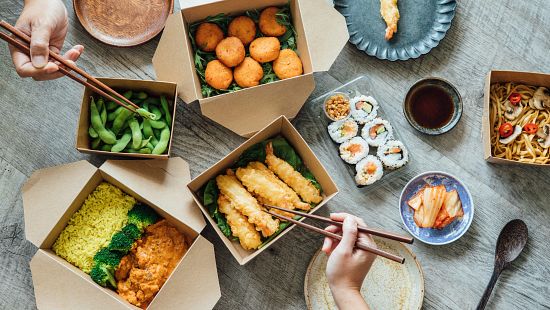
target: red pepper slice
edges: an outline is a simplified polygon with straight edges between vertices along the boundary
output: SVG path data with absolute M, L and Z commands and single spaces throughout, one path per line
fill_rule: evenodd
M 535 134 L 538 130 L 538 125 L 534 123 L 528 123 L 524 125 L 523 129 L 525 133 L 530 134 Z
M 500 137 L 502 138 L 506 138 L 512 135 L 514 131 L 514 126 L 510 123 L 507 122 L 507 123 L 502 124 L 499 129 Z
M 521 95 L 518 93 L 511 93 L 508 99 L 509 99 L 510 103 L 515 106 L 519 104 L 521 101 Z

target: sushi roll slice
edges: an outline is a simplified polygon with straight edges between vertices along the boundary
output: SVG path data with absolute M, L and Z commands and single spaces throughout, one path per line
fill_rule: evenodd
M 369 146 L 367 142 L 363 138 L 359 137 L 353 137 L 353 138 L 341 144 L 339 148 L 340 153 L 340 157 L 346 162 L 350 164 L 355 164 L 368 155 L 369 150 Z
M 371 121 L 377 116 L 378 104 L 374 97 L 361 95 L 351 99 L 351 115 L 358 123 L 362 125 Z
M 357 163 L 356 168 L 356 173 L 355 180 L 357 185 L 361 186 L 370 185 L 382 178 L 383 174 L 383 167 L 381 161 L 377 157 L 372 155 L 368 155 L 368 156 Z
M 377 155 L 384 166 L 390 169 L 395 169 L 399 168 L 403 166 L 407 163 L 409 158 L 407 150 L 401 141 L 395 140 L 389 140 L 384 144 L 380 146 L 377 150 Z
M 349 119 L 333 122 L 328 127 L 328 131 L 331 138 L 337 143 L 342 143 L 356 136 L 358 132 L 358 125 L 353 119 L 347 118 Z
M 361 135 L 369 145 L 376 147 L 380 146 L 393 137 L 393 131 L 392 127 L 389 122 L 380 118 L 376 118 L 371 122 L 367 123 L 362 130 Z

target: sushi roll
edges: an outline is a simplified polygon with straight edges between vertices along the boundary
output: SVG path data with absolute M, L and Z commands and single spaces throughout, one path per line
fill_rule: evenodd
M 402 142 L 397 140 L 389 140 L 384 144 L 380 146 L 377 150 L 377 155 L 384 166 L 390 169 L 396 169 L 401 167 L 405 165 L 408 161 L 408 152 Z
M 370 185 L 382 178 L 383 174 L 383 167 L 381 161 L 377 157 L 372 155 L 368 155 L 368 156 L 357 163 L 356 168 L 356 173 L 355 180 L 357 185 L 362 186 L 366 185 Z
M 367 142 L 363 138 L 359 137 L 353 137 L 353 138 L 341 144 L 339 148 L 340 153 L 340 157 L 346 162 L 350 164 L 356 164 L 368 154 L 369 150 L 369 146 Z
M 377 116 L 378 104 L 374 97 L 361 95 L 351 99 L 351 115 L 358 123 L 362 125 L 371 121 Z
M 353 119 L 347 118 L 349 119 L 333 122 L 328 127 L 328 131 L 331 138 L 337 143 L 342 143 L 356 136 L 358 132 L 358 125 Z
M 389 122 L 380 118 L 376 118 L 371 122 L 367 123 L 362 130 L 361 135 L 369 145 L 376 147 L 380 146 L 393 137 L 393 130 Z

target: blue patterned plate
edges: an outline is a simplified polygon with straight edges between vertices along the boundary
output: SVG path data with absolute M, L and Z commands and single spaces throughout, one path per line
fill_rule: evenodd
M 397 32 L 389 42 L 384 39 L 386 25 L 380 14 L 380 0 L 334 0 L 335 7 L 346 19 L 351 42 L 360 50 L 371 56 L 375 56 L 380 59 L 387 59 L 393 61 L 417 58 L 421 55 L 426 54 L 442 40 L 450 26 L 455 14 L 456 0 L 398 0 L 398 6 L 400 17 L 397 28 Z
M 472 197 L 469 191 L 462 182 L 455 177 L 447 173 L 441 172 L 433 171 L 423 173 L 410 180 L 405 186 L 401 194 L 399 203 L 401 218 L 407 230 L 417 239 L 425 243 L 435 245 L 442 245 L 450 243 L 460 238 L 468 229 L 471 225 L 474 213 L 474 205 Z M 412 197 L 423 187 L 428 184 L 435 186 L 443 184 L 448 191 L 457 190 L 462 206 L 464 212 L 464 216 L 455 220 L 443 229 L 421 228 L 417 227 L 413 218 L 413 209 L 407 205 L 407 201 Z

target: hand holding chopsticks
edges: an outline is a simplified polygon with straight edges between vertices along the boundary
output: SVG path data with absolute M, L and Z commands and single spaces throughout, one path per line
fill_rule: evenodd
M 268 210 L 266 210 L 267 213 L 283 220 L 288 221 L 302 227 L 316 232 L 336 240 L 342 240 L 342 236 L 322 229 L 293 219 Z M 357 231 L 368 233 L 389 239 L 409 243 L 413 243 L 413 238 L 402 236 L 380 230 L 359 226 Z M 369 252 L 389 259 L 396 262 L 404 263 L 404 258 L 372 247 L 361 242 L 356 242 L 355 246 L 358 248 Z M 334 221 L 330 219 L 316 215 L 269 205 L 264 205 L 270 209 L 274 209 L 298 215 L 309 218 L 315 219 L 338 226 L 342 226 L 342 222 Z

